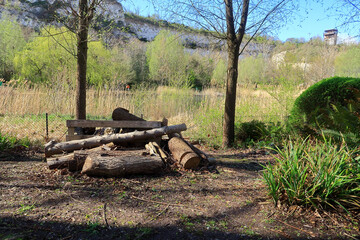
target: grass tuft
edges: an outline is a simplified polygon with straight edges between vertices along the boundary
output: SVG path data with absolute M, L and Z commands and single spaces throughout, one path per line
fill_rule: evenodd
M 269 193 L 276 205 L 279 201 L 285 202 L 291 205 L 299 205 L 312 206 L 316 208 L 336 208 L 340 207 L 346 210 L 360 210 L 360 173 L 359 158 L 354 157 L 357 155 L 356 150 L 349 150 L 346 145 L 337 146 L 325 138 L 323 142 L 318 141 L 312 142 L 307 139 L 300 141 L 291 140 L 285 145 L 283 149 L 276 148 L 277 155 L 275 155 L 276 165 L 266 166 L 263 176 L 268 187 Z

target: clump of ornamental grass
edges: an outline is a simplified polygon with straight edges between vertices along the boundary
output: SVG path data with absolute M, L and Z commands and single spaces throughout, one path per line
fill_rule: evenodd
M 307 139 L 303 140 L 289 140 L 282 149 L 277 148 L 273 149 L 278 153 L 275 156 L 276 163 L 266 167 L 263 176 L 268 187 L 269 194 L 277 205 L 279 201 L 291 205 L 296 205 L 311 206 L 315 208 L 331 208 L 336 209 L 340 207 L 347 211 L 352 210 L 360 210 L 360 162 L 356 150 L 351 150 L 345 145 L 337 145 L 324 137 L 323 141 L 317 141 L 313 142 Z

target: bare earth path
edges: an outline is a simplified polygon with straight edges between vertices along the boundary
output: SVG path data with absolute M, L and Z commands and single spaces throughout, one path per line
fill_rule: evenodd
M 218 152 L 211 152 L 219 162 L 215 171 L 179 172 L 171 172 L 156 176 L 137 176 L 126 178 L 93 178 L 57 170 L 48 170 L 46 164 L 39 153 L 31 152 L 24 155 L 16 155 L 12 153 L 0 153 L 0 239 L 360 239 L 358 219 L 352 222 L 316 212 L 310 212 L 298 207 L 276 208 L 266 194 L 266 189 L 261 177 L 262 165 L 268 164 L 272 157 L 263 151 L 234 151 Z

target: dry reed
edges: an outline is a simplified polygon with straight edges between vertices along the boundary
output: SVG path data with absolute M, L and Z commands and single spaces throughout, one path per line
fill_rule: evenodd
M 118 107 L 127 108 L 130 112 L 149 120 L 160 120 L 164 117 L 168 118 L 170 124 L 187 123 L 190 128 L 189 134 L 197 130 L 197 124 L 194 119 L 196 115 L 204 113 L 211 109 L 222 111 L 224 103 L 224 93 L 215 89 L 207 89 L 201 92 L 187 89 L 177 89 L 166 87 L 159 87 L 155 89 L 139 89 L 127 91 L 112 89 L 87 89 L 87 113 L 90 118 L 103 119 L 111 119 L 112 110 Z M 53 88 L 37 87 L 28 87 L 24 86 L 15 88 L 0 86 L 0 129 L 20 137 L 45 138 L 45 126 L 44 119 L 45 113 L 60 117 L 52 119 L 50 133 L 61 139 L 66 133 L 65 119 L 71 119 L 75 114 L 75 90 L 60 85 Z M 243 88 L 238 89 L 236 121 L 248 121 L 254 119 L 266 121 L 279 119 L 287 113 L 279 99 L 280 86 L 273 94 L 261 89 Z M 27 116 L 35 115 L 40 116 L 38 120 Z M 37 128 L 33 122 L 41 122 Z M 277 119 L 273 116 L 282 116 Z

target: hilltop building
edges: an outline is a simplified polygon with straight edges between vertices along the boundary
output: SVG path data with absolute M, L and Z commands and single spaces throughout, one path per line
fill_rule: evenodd
M 324 41 L 329 45 L 335 45 L 337 44 L 337 40 L 338 30 L 336 29 L 328 29 L 330 30 L 325 30 L 323 36 L 324 34 Z

